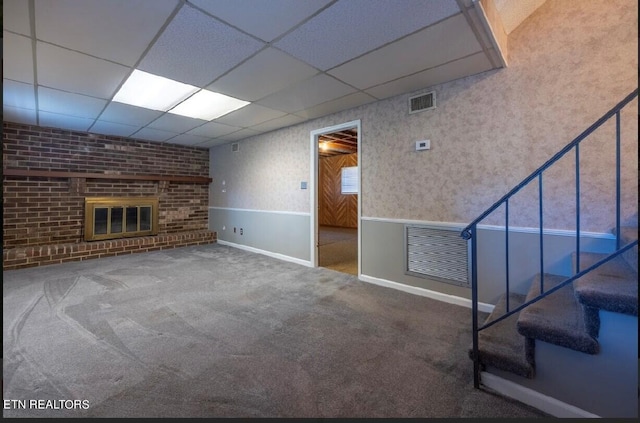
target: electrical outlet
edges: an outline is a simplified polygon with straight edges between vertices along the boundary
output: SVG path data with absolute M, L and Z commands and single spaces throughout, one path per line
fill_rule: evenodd
M 243 228 L 240 228 L 240 235 L 243 235 Z

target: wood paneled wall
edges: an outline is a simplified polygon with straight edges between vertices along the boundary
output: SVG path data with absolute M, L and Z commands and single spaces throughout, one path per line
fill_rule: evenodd
M 344 167 L 358 166 L 357 152 L 353 154 L 339 155 L 319 159 L 319 224 L 323 225 L 356 228 L 358 223 L 357 218 L 357 210 L 358 194 L 341 194 L 341 169 Z

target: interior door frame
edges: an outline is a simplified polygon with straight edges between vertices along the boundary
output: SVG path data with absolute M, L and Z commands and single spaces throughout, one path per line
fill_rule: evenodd
M 319 174 L 319 155 L 318 150 L 320 135 L 356 128 L 357 132 L 358 183 L 357 219 L 358 225 L 357 229 L 358 249 L 358 278 L 362 274 L 361 263 L 361 212 L 362 208 L 361 171 L 362 173 L 361 158 L 361 140 L 362 136 L 361 125 L 361 120 L 359 119 L 332 126 L 318 129 L 310 132 L 310 166 L 311 172 L 310 187 L 310 262 L 313 268 L 318 267 L 318 251 L 319 247 L 318 232 L 319 227 L 318 220 L 318 212 L 319 202 L 318 198 Z

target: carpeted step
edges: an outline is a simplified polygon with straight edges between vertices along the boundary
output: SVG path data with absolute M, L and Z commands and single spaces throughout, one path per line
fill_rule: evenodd
M 597 354 L 599 350 L 599 344 L 590 333 L 585 322 L 585 310 L 577 300 L 571 283 L 546 297 L 530 305 L 521 311 L 517 323 L 517 330 L 522 336 L 543 341 L 590 354 Z M 544 273 L 544 290 L 547 291 L 568 279 L 563 276 Z M 526 297 L 526 301 L 531 301 L 540 294 L 540 283 L 541 275 L 537 274 Z
M 583 305 L 604 310 L 638 316 L 638 273 L 619 255 L 573 282 L 576 297 Z M 580 252 L 580 267 L 584 269 L 594 264 L 608 255 L 606 254 Z M 574 252 L 572 259 L 575 267 L 576 256 Z
M 490 366 L 532 379 L 535 373 L 534 358 L 534 340 L 528 340 L 517 332 L 516 325 L 519 312 L 479 332 L 479 359 L 481 364 Z M 493 310 L 484 323 L 492 321 L 506 313 L 506 293 L 500 299 Z M 509 296 L 509 306 L 511 310 L 523 304 L 525 295 L 512 293 Z M 473 360 L 473 351 L 472 346 L 469 350 L 469 357 Z
M 625 226 L 621 228 L 621 246 L 623 246 L 638 239 L 638 227 L 633 227 Z M 636 273 L 638 272 L 638 247 L 637 245 L 622 254 L 623 258 Z

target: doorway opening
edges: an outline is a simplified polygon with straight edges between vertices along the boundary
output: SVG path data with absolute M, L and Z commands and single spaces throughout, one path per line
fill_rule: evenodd
M 312 132 L 313 189 L 312 212 L 312 262 L 315 265 L 358 276 L 360 272 L 360 206 L 361 202 L 359 154 L 360 146 L 360 121 L 355 121 L 332 127 L 320 129 Z

